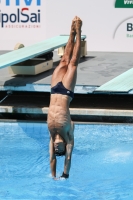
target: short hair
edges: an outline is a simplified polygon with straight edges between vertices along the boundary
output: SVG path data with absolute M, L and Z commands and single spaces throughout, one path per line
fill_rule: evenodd
M 66 144 L 65 147 L 64 151 L 60 152 L 57 150 L 54 152 L 55 156 L 64 156 L 66 153 Z

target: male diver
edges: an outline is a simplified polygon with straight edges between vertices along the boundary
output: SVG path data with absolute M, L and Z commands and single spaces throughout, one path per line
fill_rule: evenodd
M 52 176 L 56 180 L 56 156 L 65 156 L 64 169 L 63 173 L 61 178 L 69 178 L 69 173 L 71 165 L 71 160 L 74 143 L 74 124 L 71 120 L 69 108 L 69 105 L 74 96 L 74 88 L 76 83 L 77 73 L 77 68 L 80 57 L 81 41 L 81 30 L 82 22 L 80 18 L 76 16 L 72 22 L 69 40 L 66 46 L 64 54 L 59 64 L 54 71 L 52 76 L 51 87 L 51 95 L 47 121 L 50 134 L 50 142 L 49 146 L 50 156 L 50 165 Z M 76 43 L 75 40 L 75 35 L 76 37 Z

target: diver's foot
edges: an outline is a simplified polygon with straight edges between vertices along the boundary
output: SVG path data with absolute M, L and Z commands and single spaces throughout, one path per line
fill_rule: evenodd
M 76 33 L 80 31 L 81 31 L 82 24 L 82 20 L 78 17 L 76 17 L 75 27 L 76 29 Z
M 75 30 L 76 21 L 76 17 L 74 17 L 74 19 L 72 21 L 71 29 L 71 33 L 76 34 L 76 28 Z

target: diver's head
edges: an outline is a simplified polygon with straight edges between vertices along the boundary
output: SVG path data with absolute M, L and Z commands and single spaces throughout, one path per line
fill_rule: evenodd
M 60 137 L 61 138 L 56 138 L 54 142 L 54 147 L 55 155 L 57 156 L 61 156 L 65 155 L 66 151 L 66 144 L 64 140 Z

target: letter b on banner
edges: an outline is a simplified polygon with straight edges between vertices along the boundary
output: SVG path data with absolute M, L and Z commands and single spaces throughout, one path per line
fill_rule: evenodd
M 127 31 L 133 31 L 133 24 L 129 23 L 127 23 Z

